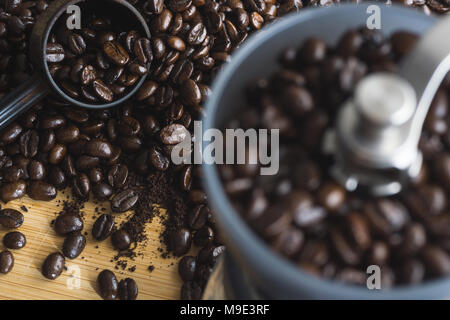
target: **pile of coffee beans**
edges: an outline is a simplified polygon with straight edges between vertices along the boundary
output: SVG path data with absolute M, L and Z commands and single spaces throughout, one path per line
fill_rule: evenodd
M 432 103 L 419 144 L 425 159 L 420 175 L 402 194 L 392 197 L 374 198 L 361 194 L 348 192 L 328 175 L 334 157 L 323 152 L 322 141 L 325 131 L 333 126 L 339 108 L 350 96 L 357 82 L 369 73 L 381 71 L 396 72 L 398 61 L 409 52 L 419 38 L 415 35 L 401 30 L 387 38 L 378 31 L 363 28 L 346 32 L 333 47 L 318 38 L 309 38 L 297 48 L 288 48 L 279 56 L 280 69 L 269 77 L 261 79 L 250 85 L 246 94 L 248 106 L 224 127 L 280 129 L 280 171 L 275 176 L 260 176 L 258 165 L 221 165 L 221 174 L 226 191 L 235 207 L 256 233 L 267 241 L 271 248 L 311 274 L 354 284 L 365 285 L 367 278 L 366 270 L 369 265 L 381 266 L 381 281 L 384 288 L 400 284 L 415 284 L 429 279 L 450 275 L 450 156 L 450 77 L 446 78 Z
M 124 279 L 119 282 L 113 272 L 109 270 L 104 270 L 98 275 L 97 282 L 98 288 L 100 296 L 106 300 L 114 300 L 118 298 L 121 300 L 136 300 L 138 293 L 138 288 L 137 284 L 133 279 L 129 278 Z
M 83 24 L 82 29 L 69 30 L 66 25 L 67 17 L 63 16 L 53 29 L 56 30 L 50 35 L 46 48 L 46 59 L 50 73 L 63 91 L 73 98 L 91 104 L 109 103 L 125 95 L 144 76 L 148 73 L 153 57 L 152 49 L 150 40 L 135 30 L 129 31 L 105 18 L 99 18 L 83 10 Z
M 12 209 L 2 209 L 0 212 L 0 224 L 3 228 L 8 229 L 17 229 L 21 227 L 24 221 L 24 215 L 20 212 L 16 210 Z M 14 250 L 18 250 L 24 248 L 26 244 L 26 239 L 25 235 L 20 232 L 16 231 L 12 231 L 4 235 L 3 240 L 3 244 L 7 249 Z M 14 267 L 14 256 L 11 251 L 5 250 L 0 253 L 0 273 L 5 274 L 9 273 Z
M 92 233 L 97 240 L 106 240 L 117 229 L 125 229 L 132 242 L 144 241 L 145 237 L 143 225 L 152 219 L 151 203 L 157 203 L 168 209 L 168 218 L 163 238 L 168 250 L 178 256 L 186 254 L 193 244 L 202 247 L 198 256 L 184 259 L 179 271 L 183 279 L 182 298 L 199 299 L 216 260 L 224 248 L 201 186 L 202 173 L 197 166 L 174 166 L 169 159 L 173 144 L 182 139 L 184 130 L 193 131 L 192 122 L 203 114 L 202 106 L 210 91 L 210 85 L 223 63 L 229 61 L 231 53 L 253 32 L 284 14 L 309 6 L 329 5 L 340 1 L 294 0 L 131 0 L 132 4 L 144 15 L 151 29 L 151 46 L 153 57 L 147 80 L 131 101 L 113 109 L 101 110 L 84 110 L 49 96 L 0 132 L 0 199 L 6 202 L 28 195 L 36 200 L 49 201 L 56 197 L 57 191 L 69 186 L 76 198 L 83 202 L 93 198 L 103 201 L 109 200 L 113 211 L 97 222 Z M 1 0 L 0 5 L 0 98 L 32 76 L 34 68 L 28 57 L 30 32 L 35 22 L 46 9 L 51 0 Z M 63 271 L 65 258 L 62 253 L 54 253 L 44 262 L 43 273 L 47 278 L 55 278 Z M 445 0 L 405 1 L 428 13 L 432 10 L 446 12 L 449 7 Z M 113 214 L 129 210 L 134 210 L 134 216 L 123 226 L 114 226 Z M 68 241 L 64 254 L 75 256 L 84 242 L 79 236 Z M 106 80 L 107 71 L 98 66 L 97 59 L 91 61 L 89 55 L 86 61 L 100 74 L 99 79 L 113 90 Z M 72 46 L 80 47 L 80 35 L 86 44 L 85 56 L 91 48 L 89 33 L 73 36 Z M 133 61 L 134 52 L 128 49 L 120 34 L 131 30 L 114 30 L 116 39 Z M 60 44 L 70 59 L 81 58 L 77 54 L 55 34 L 56 42 Z M 79 71 L 74 70 L 75 92 L 83 93 Z M 2 254 L 2 266 L 10 264 L 10 254 Z M 105 96 L 86 91 L 100 103 Z M 105 57 L 112 70 L 118 66 Z M 100 47 L 93 45 L 92 50 L 104 53 Z M 65 63 L 60 63 L 61 70 L 66 69 Z M 91 74 L 91 69 L 86 67 L 86 74 Z M 93 27 L 96 34 L 101 31 Z M 115 83 L 120 84 L 120 77 Z

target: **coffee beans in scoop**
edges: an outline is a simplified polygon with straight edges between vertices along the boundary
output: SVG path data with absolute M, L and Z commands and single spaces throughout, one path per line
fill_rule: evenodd
M 378 265 L 381 269 L 381 288 L 407 284 L 414 284 L 450 275 L 450 136 L 450 77 L 446 78 L 436 95 L 429 111 L 420 141 L 420 148 L 424 156 L 424 163 L 419 176 L 398 196 L 377 198 L 355 192 L 348 192 L 328 175 L 334 158 L 323 151 L 322 142 L 326 130 L 332 128 L 339 108 L 351 95 L 358 81 L 368 74 L 380 71 L 397 72 L 399 62 L 413 47 L 419 37 L 408 32 L 398 31 L 387 37 L 378 31 L 363 28 L 346 32 L 334 46 L 319 38 L 311 38 L 295 47 L 286 49 L 279 57 L 279 70 L 267 77 L 250 84 L 247 91 L 247 107 L 241 110 L 224 128 L 280 129 L 280 171 L 274 176 L 260 176 L 253 165 L 220 166 L 223 184 L 231 202 L 247 223 L 272 249 L 313 275 L 352 284 L 366 285 L 368 265 Z
M 114 21 L 104 18 L 99 18 L 83 9 L 82 30 L 68 30 L 65 22 L 68 17 L 63 17 L 55 26 L 46 47 L 46 58 L 49 70 L 53 78 L 58 85 L 67 95 L 76 100 L 91 104 L 101 104 L 110 103 L 126 95 L 142 77 L 148 74 L 153 57 L 151 41 L 136 30 L 130 30 Z M 67 142 L 75 141 L 74 131 L 69 131 L 67 136 L 65 131 L 60 133 L 60 140 Z

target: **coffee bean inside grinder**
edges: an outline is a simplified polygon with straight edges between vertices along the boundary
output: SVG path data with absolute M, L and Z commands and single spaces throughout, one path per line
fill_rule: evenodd
M 249 225 L 274 251 L 290 260 L 303 270 L 315 276 L 328 278 L 347 283 L 365 286 L 368 277 L 367 268 L 372 265 L 380 266 L 382 288 L 406 284 L 415 284 L 450 274 L 450 147 L 449 113 L 450 83 L 448 77 L 442 84 L 435 97 L 428 114 L 419 145 L 425 159 L 419 175 L 401 194 L 388 197 L 373 197 L 364 193 L 349 192 L 328 174 L 334 159 L 322 149 L 324 133 L 335 126 L 335 120 L 340 107 L 350 98 L 357 83 L 368 74 L 383 71 L 397 73 L 399 61 L 410 52 L 418 38 L 415 34 L 399 31 L 387 37 L 377 31 L 362 28 L 346 32 L 335 45 L 330 46 L 320 38 L 310 38 L 297 47 L 286 49 L 279 57 L 280 67 L 278 71 L 249 85 L 246 91 L 246 105 L 224 128 L 280 129 L 280 168 L 278 174 L 271 176 L 260 175 L 259 165 L 224 165 L 219 168 L 225 189 L 233 205 Z M 248 159 L 253 149 L 246 149 Z
M 58 86 L 71 98 L 90 104 L 103 104 L 115 101 L 126 95 L 139 81 L 142 77 L 148 74 L 153 57 L 151 42 L 136 22 L 118 15 L 125 10 L 105 10 L 112 2 L 87 1 L 79 4 L 81 25 L 72 29 L 69 22 L 79 17 L 67 14 L 59 18 L 52 30 L 47 42 L 46 53 L 46 59 L 51 76 Z

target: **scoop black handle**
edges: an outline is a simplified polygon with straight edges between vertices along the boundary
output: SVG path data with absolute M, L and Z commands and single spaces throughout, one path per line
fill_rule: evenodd
M 12 121 L 18 116 L 34 104 L 50 93 L 50 89 L 47 83 L 40 74 L 34 74 L 33 76 L 23 83 L 13 91 L 5 96 L 0 101 L 0 127 L 4 127 Z

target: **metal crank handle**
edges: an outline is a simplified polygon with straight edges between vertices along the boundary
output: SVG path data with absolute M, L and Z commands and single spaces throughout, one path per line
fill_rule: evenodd
M 412 144 L 417 145 L 419 141 L 423 125 L 427 115 L 429 108 L 436 93 L 446 75 L 450 70 L 450 16 L 442 19 L 425 34 L 419 41 L 416 47 L 403 60 L 400 65 L 400 75 L 410 83 L 414 89 L 418 100 L 417 106 L 410 123 L 410 132 L 409 139 Z

